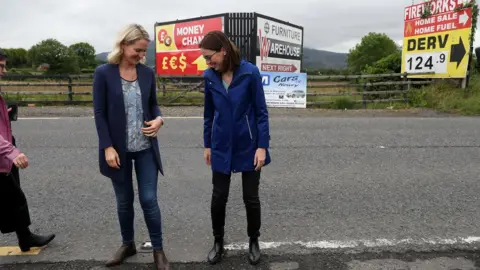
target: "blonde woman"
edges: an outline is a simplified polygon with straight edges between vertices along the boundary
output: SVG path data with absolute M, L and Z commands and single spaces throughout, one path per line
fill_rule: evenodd
M 157 133 L 163 124 L 160 110 L 157 103 L 155 75 L 152 69 L 144 65 L 142 61 L 145 57 L 150 38 L 148 34 L 142 26 L 135 24 L 127 26 L 120 34 L 115 44 L 114 49 L 108 57 L 108 63 L 98 67 L 94 73 L 93 95 L 95 122 L 99 140 L 99 164 L 101 174 L 111 179 L 116 197 L 118 216 L 121 230 L 122 244 L 112 259 L 107 262 L 107 266 L 112 266 L 120 264 L 127 258 L 137 253 L 134 241 L 134 192 L 132 180 L 133 161 L 134 161 L 139 193 L 139 199 L 153 247 L 153 253 L 156 269 L 170 269 L 169 263 L 163 250 L 161 215 L 157 199 L 157 188 L 158 170 L 163 176 L 163 171 L 157 137 Z

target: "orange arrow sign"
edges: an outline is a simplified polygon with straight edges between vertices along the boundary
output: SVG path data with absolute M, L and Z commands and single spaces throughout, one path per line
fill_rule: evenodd
M 197 70 L 202 71 L 202 70 L 206 70 L 208 67 L 208 66 L 205 60 L 201 54 L 194 62 L 191 63 L 197 65 Z

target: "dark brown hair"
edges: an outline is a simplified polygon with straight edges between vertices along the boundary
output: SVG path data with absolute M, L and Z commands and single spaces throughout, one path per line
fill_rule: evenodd
M 222 72 L 228 71 L 232 71 L 240 65 L 241 58 L 240 57 L 240 53 L 236 45 L 230 40 L 226 34 L 220 31 L 212 31 L 207 33 L 204 37 L 199 45 L 200 48 L 205 49 L 212 50 L 218 52 L 223 48 L 225 49 L 226 53 L 223 63 L 222 68 Z

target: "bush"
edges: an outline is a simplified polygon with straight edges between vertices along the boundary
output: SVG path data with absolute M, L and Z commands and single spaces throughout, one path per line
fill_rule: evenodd
M 9 70 L 8 68 L 8 73 L 11 74 L 19 74 L 19 70 L 18 70 L 15 68 L 10 68 Z
M 343 109 L 341 110 L 348 109 L 352 109 L 355 107 L 355 103 L 348 97 L 338 97 L 340 98 L 336 98 L 330 105 L 330 108 L 333 109 Z
M 370 65 L 367 65 L 363 71 L 364 74 L 384 74 L 401 73 L 401 51 L 399 50 L 377 61 Z M 399 76 L 397 77 L 381 77 L 365 78 L 360 80 L 361 83 L 377 83 L 397 81 L 401 81 L 403 79 Z M 373 91 L 384 91 L 401 90 L 403 86 L 399 85 L 378 85 L 374 86 L 368 86 L 365 91 L 375 92 Z M 394 98 L 397 94 L 377 94 L 373 95 L 368 95 L 367 99 L 371 100 L 378 99 L 383 99 Z
M 83 70 L 82 68 L 80 72 L 83 74 L 93 74 L 95 71 L 95 69 L 90 69 L 84 68 Z

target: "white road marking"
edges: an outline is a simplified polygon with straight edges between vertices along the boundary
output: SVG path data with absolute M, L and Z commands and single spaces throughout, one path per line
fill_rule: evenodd
M 61 118 L 57 117 L 19 117 L 16 119 L 21 120 L 58 120 Z
M 377 248 L 378 247 L 389 247 L 408 244 L 411 245 L 447 245 L 470 244 L 480 244 L 480 237 L 471 236 L 462 238 L 450 239 L 435 238 L 425 239 L 404 239 L 396 240 L 386 239 L 364 240 L 340 241 L 317 241 L 305 242 L 301 241 L 289 242 L 259 242 L 261 249 L 268 249 L 277 248 L 281 246 L 302 246 L 306 248 L 329 249 L 354 248 L 361 247 Z M 249 244 L 247 243 L 233 243 L 231 244 L 225 245 L 225 249 L 234 250 L 248 250 Z
M 172 116 L 168 117 L 170 116 L 165 116 L 161 118 L 168 119 L 203 119 L 203 116 Z M 93 119 L 94 119 L 94 117 L 90 117 Z
M 205 117 L 201 116 L 169 116 L 171 117 L 166 116 L 162 118 L 167 119 L 202 119 Z
M 21 120 L 51 120 L 70 119 L 74 119 L 83 118 L 81 117 L 19 117 L 16 119 Z M 165 116 L 164 119 L 203 119 L 203 116 L 169 116 L 171 117 Z M 90 119 L 94 119 L 93 115 Z

